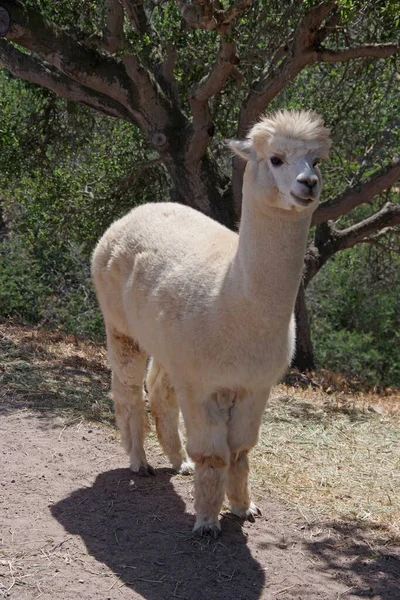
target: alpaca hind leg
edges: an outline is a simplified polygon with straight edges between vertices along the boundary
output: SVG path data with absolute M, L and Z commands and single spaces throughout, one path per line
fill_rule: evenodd
M 119 333 L 115 331 L 107 331 L 108 354 L 112 369 L 112 384 L 111 389 L 116 411 L 116 420 L 121 433 L 121 441 L 126 451 L 130 456 L 130 467 L 132 471 L 144 476 L 155 475 L 154 469 L 147 462 L 144 449 L 144 439 L 148 429 L 148 423 L 143 394 L 143 379 L 145 374 L 147 355 L 142 351 L 134 340 L 128 336 Z
M 248 451 L 257 444 L 259 429 L 269 393 L 268 391 L 263 394 L 245 398 L 235 403 L 231 411 L 231 417 L 228 428 L 228 442 L 230 450 L 230 462 L 227 486 L 227 493 L 232 513 L 244 519 L 254 522 L 256 516 L 261 515 L 261 511 L 251 500 L 248 480 L 249 474 Z
M 183 395 L 179 394 L 179 402 L 183 415 L 186 427 L 188 442 L 188 453 L 195 463 L 195 499 L 196 521 L 193 531 L 201 535 L 209 534 L 215 538 L 219 535 L 221 528 L 218 517 L 221 509 L 226 490 L 229 456 L 229 450 L 227 442 L 227 423 L 229 416 L 229 409 L 220 405 L 218 401 L 218 394 L 214 394 L 205 399 L 200 398 L 190 391 Z
M 183 445 L 179 429 L 179 408 L 177 402 L 176 396 L 168 375 L 161 365 L 153 359 L 150 365 L 146 381 L 148 392 L 148 399 L 151 412 L 155 421 L 157 434 L 160 443 L 165 453 L 170 460 L 173 468 L 181 474 L 186 475 L 193 473 L 194 469 L 194 465 L 187 455 L 186 451 Z

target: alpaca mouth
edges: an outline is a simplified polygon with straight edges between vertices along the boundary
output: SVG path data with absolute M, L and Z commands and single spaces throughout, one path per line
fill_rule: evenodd
M 292 192 L 289 192 L 296 201 L 298 203 L 303 206 L 309 206 L 314 200 L 315 199 L 311 197 L 303 198 L 298 196 Z

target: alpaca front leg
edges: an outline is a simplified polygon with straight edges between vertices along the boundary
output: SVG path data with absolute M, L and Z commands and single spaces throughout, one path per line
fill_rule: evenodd
M 193 531 L 201 535 L 208 534 L 215 538 L 220 534 L 221 528 L 218 517 L 221 509 L 225 494 L 227 478 L 227 463 L 221 452 L 212 456 L 207 456 L 203 455 L 198 457 L 195 463 L 195 499 L 196 521 Z
M 203 535 L 208 534 L 215 538 L 219 535 L 221 528 L 218 517 L 221 509 L 225 494 L 227 481 L 229 454 L 229 449 L 227 443 L 227 423 L 229 416 L 229 411 L 225 408 L 221 408 L 218 403 L 216 394 L 211 396 L 205 401 L 198 398 L 194 395 L 188 394 L 183 399 L 179 398 L 181 408 L 186 426 L 188 442 L 188 453 L 195 463 L 195 499 L 196 521 L 193 531 Z
M 231 458 L 228 476 L 227 494 L 230 502 L 231 512 L 236 515 L 251 522 L 255 522 L 255 516 L 261 515 L 261 511 L 250 499 L 248 480 L 249 472 L 249 463 L 247 451 L 245 450 L 238 453 L 231 453 Z
M 254 522 L 256 516 L 261 515 L 261 511 L 251 500 L 248 480 L 249 476 L 249 464 L 248 451 L 255 446 L 258 440 L 258 435 L 263 413 L 269 396 L 269 389 L 265 392 L 245 398 L 235 403 L 231 411 L 231 417 L 228 430 L 228 442 L 230 450 L 230 463 L 228 475 L 227 493 L 232 513 L 244 519 Z

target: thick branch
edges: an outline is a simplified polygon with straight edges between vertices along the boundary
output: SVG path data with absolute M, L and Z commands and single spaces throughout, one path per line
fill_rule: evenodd
M 137 91 L 126 75 L 124 68 L 121 62 L 110 56 L 104 56 L 92 48 L 87 47 L 76 41 L 68 33 L 43 19 L 41 15 L 23 5 L 21 1 L 12 5 L 11 15 L 13 24 L 6 38 L 30 50 L 74 80 L 83 85 L 112 98 L 122 104 L 135 115 L 134 111 L 138 108 L 136 98 Z
M 121 104 L 109 97 L 79 84 L 51 66 L 42 62 L 30 55 L 23 53 L 10 43 L 3 39 L 0 39 L 0 61 L 14 76 L 44 87 L 54 92 L 58 95 L 68 100 L 81 103 L 110 116 L 121 118 L 132 123 L 136 123 L 131 113 Z
M 359 243 L 366 241 L 370 236 L 375 234 L 383 228 L 392 227 L 400 224 L 400 204 L 387 203 L 379 212 L 364 220 L 348 228 L 336 232 L 336 238 L 337 250 L 341 250 L 350 248 Z
M 162 60 L 161 44 L 158 32 L 154 27 L 147 15 L 143 1 L 133 0 L 120 0 L 128 16 L 128 18 L 132 27 L 140 36 L 150 38 L 151 40 L 151 44 L 145 44 L 141 52 L 142 56 L 145 60 L 149 60 L 151 52 L 155 49 L 159 60 Z
M 312 48 L 318 34 L 318 30 L 324 21 L 336 9 L 336 2 L 330 1 L 321 4 L 309 10 L 296 30 L 292 41 L 289 45 L 286 58 L 275 69 L 273 64 L 266 71 L 261 79 L 252 89 L 243 104 L 240 115 L 238 133 L 239 137 L 244 137 L 252 123 L 257 119 L 260 114 L 278 93 L 291 81 L 309 64 L 314 60 Z
M 294 39 L 280 48 L 272 59 L 271 64 L 258 84 L 253 88 L 242 107 L 239 124 L 239 136 L 243 137 L 251 125 L 279 92 L 307 66 L 316 62 L 342 62 L 357 58 L 369 57 L 376 58 L 384 58 L 399 53 L 400 45 L 396 44 L 367 44 L 363 46 L 335 51 L 320 47 L 321 42 L 334 31 L 340 20 L 340 16 L 335 12 L 336 2 L 325 2 L 309 10 L 294 34 Z M 276 68 L 276 64 L 286 55 L 286 59 Z M 325 26 L 320 27 L 325 19 L 327 19 Z
M 325 23 L 318 31 L 315 37 L 314 41 L 316 46 L 318 46 L 330 35 L 337 30 L 338 25 L 339 25 L 341 20 L 341 16 L 339 12 L 333 12 L 327 19 Z
M 113 53 L 122 48 L 123 44 L 124 10 L 119 0 L 108 0 L 107 5 L 107 29 L 105 37 L 106 46 L 109 51 Z
M 154 32 L 151 27 L 144 8 L 143 3 L 133 0 L 120 0 L 128 16 L 131 25 L 134 30 L 141 35 L 146 34 L 150 35 Z
M 387 43 L 389 44 L 370 44 L 354 48 L 349 48 L 336 51 L 319 47 L 314 56 L 315 62 L 344 62 L 352 59 L 369 57 L 378 58 L 385 58 L 400 52 L 400 45 L 393 44 Z
M 333 13 L 326 21 L 325 25 L 320 28 L 316 34 L 314 42 L 314 46 L 319 47 L 322 42 L 330 35 L 337 30 L 337 27 L 341 20 L 340 13 Z M 271 60 L 271 65 L 276 65 L 282 58 L 286 56 L 293 42 L 293 37 L 285 41 L 282 46 L 277 49 Z
M 219 49 L 216 61 L 208 74 L 192 88 L 189 100 L 193 116 L 192 130 L 187 144 L 186 161 L 191 162 L 199 161 L 203 156 L 214 133 L 214 127 L 208 101 L 222 90 L 227 80 L 234 70 L 239 61 L 236 44 L 231 38 L 232 33 L 231 24 L 248 9 L 253 0 L 239 0 L 224 11 L 220 2 L 209 0 L 192 0 L 191 2 L 179 1 L 182 17 L 190 27 L 210 30 L 217 29 L 220 35 Z
M 252 0 L 237 0 L 237 2 L 225 10 L 220 18 L 220 22 L 224 24 L 230 24 L 243 14 L 252 4 Z
M 375 196 L 393 185 L 400 177 L 400 157 L 394 160 L 388 165 L 380 169 L 373 174 L 356 185 L 346 189 L 339 195 L 321 204 L 314 213 L 312 221 L 313 226 L 337 218 L 348 213 L 358 206 L 369 201 Z
M 305 259 L 304 278 L 304 285 L 307 286 L 308 284 L 321 268 L 336 252 L 350 248 L 357 244 L 371 241 L 371 236 L 378 236 L 383 230 L 400 224 L 400 204 L 387 203 L 380 211 L 358 223 L 343 230 L 337 230 L 332 220 L 317 226 L 315 234 L 315 238 L 307 250 Z
M 178 3 L 180 7 L 182 19 L 188 27 L 195 29 L 213 30 L 217 28 L 218 24 L 213 0 L 180 0 Z
M 180 0 L 178 3 L 181 10 L 181 15 L 188 27 L 196 29 L 213 30 L 223 27 L 229 26 L 251 6 L 253 0 L 238 0 L 231 6 L 224 10 L 221 2 L 213 0 Z
M 213 96 L 220 92 L 224 85 L 234 66 L 238 64 L 239 60 L 236 54 L 236 43 L 228 40 L 231 34 L 230 30 L 221 32 L 220 46 L 217 59 L 209 74 L 202 79 L 198 84 L 194 86 L 191 97 L 199 102 L 204 102 L 208 100 Z
M 220 44 L 217 59 L 208 75 L 203 78 L 200 82 L 193 87 L 189 101 L 191 106 L 193 117 L 193 131 L 191 139 L 188 145 L 187 160 L 191 161 L 199 160 L 204 154 L 211 138 L 214 132 L 214 128 L 211 114 L 209 106 L 209 99 L 220 92 L 239 60 L 236 53 L 236 46 L 235 42 L 229 40 L 231 33 L 229 28 L 221 30 Z
M 174 75 L 174 71 L 178 57 L 178 53 L 173 44 L 172 41 L 169 41 L 166 51 L 166 55 L 164 60 L 162 64 L 161 74 L 164 81 L 171 86 L 176 86 L 176 80 Z

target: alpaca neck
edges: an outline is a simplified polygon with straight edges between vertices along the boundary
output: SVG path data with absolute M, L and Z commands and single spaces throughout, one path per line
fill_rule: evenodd
M 309 228 L 311 220 L 311 214 L 288 212 L 281 209 L 263 206 L 262 212 L 256 207 L 253 199 L 244 193 L 242 216 L 239 232 L 238 248 L 232 264 L 233 279 L 237 285 L 236 293 L 246 297 L 259 311 L 259 316 L 280 324 L 289 321 L 293 312 L 297 293 L 301 278 Z

